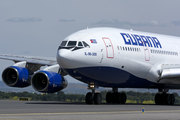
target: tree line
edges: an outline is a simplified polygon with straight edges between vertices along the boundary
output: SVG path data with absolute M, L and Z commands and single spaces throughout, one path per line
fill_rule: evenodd
M 83 94 L 66 94 L 62 91 L 57 92 L 52 94 L 44 94 L 46 93 L 41 94 L 37 93 L 21 92 L 15 93 L 17 92 L 4 92 L 0 91 L 0 99 L 3 100 L 7 100 L 5 99 L 12 100 L 19 100 L 19 98 L 24 98 L 22 97 L 28 98 L 32 101 L 54 101 L 71 102 L 84 102 L 85 100 L 85 95 Z M 128 91 L 129 92 L 125 92 L 127 96 L 127 102 L 125 103 L 134 103 L 141 104 L 146 103 L 144 104 L 154 103 L 154 98 L 156 93 L 144 92 L 145 93 L 140 92 Z M 176 98 L 175 102 L 176 104 L 180 104 L 180 96 L 176 93 L 172 93 L 174 94 Z M 105 102 L 105 98 L 106 94 L 108 91 L 102 91 L 100 92 L 102 96 L 102 101 Z

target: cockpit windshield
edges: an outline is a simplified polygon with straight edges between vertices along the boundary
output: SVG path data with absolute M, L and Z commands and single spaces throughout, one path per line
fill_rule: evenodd
M 72 46 L 72 47 L 76 46 L 77 41 L 69 41 L 67 45 L 68 47 Z
M 62 41 L 61 45 L 59 46 L 66 46 L 67 41 Z
M 84 41 L 62 41 L 62 42 L 58 49 L 71 49 L 72 51 L 84 48 L 89 47 L 87 48 L 91 47 Z
M 90 47 L 87 43 L 83 41 L 84 46 L 86 47 Z
M 83 46 L 82 42 L 78 42 L 78 47 L 83 47 Z

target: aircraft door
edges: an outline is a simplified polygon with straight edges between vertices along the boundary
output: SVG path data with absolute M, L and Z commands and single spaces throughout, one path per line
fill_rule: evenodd
M 145 43 L 144 42 L 144 46 L 143 49 L 144 47 L 145 60 L 146 61 L 150 61 L 150 54 L 149 49 L 147 43 L 145 47 Z
M 114 51 L 112 43 L 110 39 L 108 38 L 104 38 L 106 37 L 102 38 L 104 42 L 106 49 L 106 54 L 107 58 L 114 58 Z

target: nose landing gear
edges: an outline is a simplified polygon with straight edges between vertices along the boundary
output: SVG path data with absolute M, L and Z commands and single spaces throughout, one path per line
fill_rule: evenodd
M 95 89 L 96 87 L 94 83 L 91 83 L 87 86 L 89 87 L 87 88 L 92 90 L 92 92 L 89 92 L 87 93 L 85 98 L 86 104 L 94 104 L 92 103 L 99 105 L 97 104 L 101 104 L 102 100 L 102 97 L 100 93 L 95 93 Z

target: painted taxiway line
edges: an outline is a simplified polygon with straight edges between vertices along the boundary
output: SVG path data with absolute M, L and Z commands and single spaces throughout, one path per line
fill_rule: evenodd
M 57 113 L 24 113 L 10 114 L 0 114 L 0 117 L 2 115 L 6 115 L 4 116 L 8 115 L 12 116 L 13 115 L 57 115 L 64 114 L 64 115 L 68 114 L 66 115 L 71 114 L 103 114 L 112 113 L 116 114 L 117 113 L 121 114 L 126 113 L 142 113 L 142 111 L 109 111 L 107 112 L 71 112 Z M 162 112 L 160 113 L 165 112 L 180 112 L 180 110 L 155 110 L 153 111 L 146 111 L 143 113 L 148 113 L 157 112 L 155 113 L 160 112 L 158 113 Z

